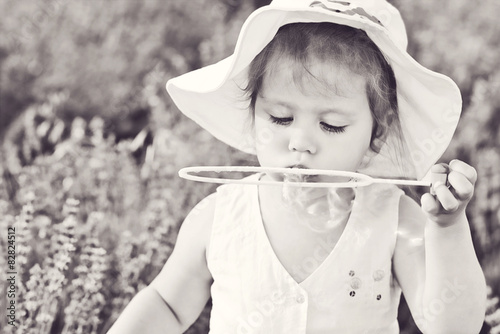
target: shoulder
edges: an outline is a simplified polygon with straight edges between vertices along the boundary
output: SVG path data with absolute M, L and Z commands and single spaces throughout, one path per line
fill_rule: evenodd
M 180 268 L 189 269 L 190 272 L 195 268 L 199 268 L 206 267 L 206 253 L 210 239 L 211 231 L 215 208 L 216 198 L 215 193 L 206 197 L 197 204 L 189 213 L 184 220 L 180 227 L 173 251 L 167 263 L 174 263 Z
M 364 200 L 375 205 L 384 205 L 382 204 L 392 200 L 397 200 L 404 192 L 398 187 L 394 185 L 390 184 L 373 184 L 371 185 L 357 188 L 356 193 L 363 194 Z
M 212 193 L 204 198 L 196 205 L 193 208 L 186 217 L 185 223 L 190 222 L 197 222 L 206 220 L 213 216 L 215 209 L 217 193 Z
M 397 215 L 400 198 L 404 192 L 397 186 L 389 184 L 374 184 L 369 186 L 357 188 L 356 192 L 356 196 L 361 204 L 362 203 L 364 209 L 378 216 L 385 213 L 389 217 L 394 218 L 395 223 L 397 224 Z
M 195 274 L 197 278 L 204 277 L 209 278 L 206 261 L 206 251 L 209 240 L 215 205 L 215 194 L 211 194 L 199 202 L 189 213 L 181 225 L 173 251 L 159 276 L 156 280 L 162 282 L 171 278 L 171 276 L 187 276 Z
M 209 240 L 211 228 L 212 226 L 215 212 L 217 193 L 212 193 L 203 199 L 189 212 L 181 226 L 179 233 L 179 239 L 188 239 L 200 246 L 203 246 L 204 250 L 207 248 Z
M 215 218 L 217 222 L 220 217 L 225 217 L 233 215 L 234 213 L 241 214 L 241 210 L 246 210 L 252 202 L 253 197 L 258 191 L 256 185 L 251 183 L 258 180 L 258 174 L 253 174 L 242 179 L 246 183 L 229 183 L 220 185 L 217 189 L 216 193 L 212 194 L 213 198 L 208 200 L 211 202 L 208 204 L 201 204 L 202 208 L 208 205 L 211 211 L 212 218 Z
M 182 324 L 192 323 L 199 315 L 210 295 L 210 286 L 213 280 L 206 261 L 206 250 L 215 205 L 215 193 L 206 197 L 195 206 L 186 217 L 180 228 L 179 233 L 173 251 L 161 271 L 153 281 L 151 285 L 168 305 Z

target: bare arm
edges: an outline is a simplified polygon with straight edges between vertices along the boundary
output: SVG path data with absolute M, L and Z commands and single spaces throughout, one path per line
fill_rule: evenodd
M 146 333 L 150 334 L 171 333 L 182 333 L 181 325 L 169 306 L 153 287 L 149 286 L 142 290 L 134 297 L 121 314 L 118 319 L 107 333 L 110 334 Z
M 146 333 L 151 334 L 170 333 L 183 333 L 199 316 L 210 296 L 210 286 L 212 282 L 212 278 L 207 266 L 205 253 L 209 240 L 215 205 L 215 194 L 207 197 L 194 208 L 187 217 L 181 227 L 174 250 L 160 273 L 151 284 L 136 295 L 125 309 L 108 333 L 109 334 L 127 334 Z
M 453 169 L 449 176 L 451 188 L 441 185 L 436 188 L 436 199 L 429 194 L 422 196 L 422 209 L 411 199 L 404 197 L 400 204 L 400 229 L 394 257 L 394 268 L 396 277 L 402 288 L 416 323 L 424 333 L 478 333 L 484 320 L 486 295 L 485 288 L 485 280 L 474 250 L 468 221 L 465 215 L 465 208 L 472 195 L 475 173 L 464 166 L 472 167 L 458 161 L 449 167 Z

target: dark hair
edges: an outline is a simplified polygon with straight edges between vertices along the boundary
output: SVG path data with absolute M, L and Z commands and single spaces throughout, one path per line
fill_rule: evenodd
M 291 60 L 298 65 L 291 69 L 294 80 L 300 83 L 304 73 L 317 79 L 308 68 L 312 62 L 317 61 L 334 64 L 340 68 L 359 75 L 366 79 L 366 91 L 370 109 L 374 120 L 370 147 L 374 152 L 378 153 L 389 131 L 394 131 L 397 138 L 404 142 L 398 115 L 397 89 L 395 77 L 393 71 L 380 50 L 367 35 L 363 30 L 332 23 L 323 22 L 319 23 L 293 23 L 281 27 L 273 39 L 250 64 L 248 74 L 249 78 L 248 85 L 243 89 L 250 102 L 251 117 L 253 117 L 256 99 L 262 87 L 264 77 L 285 59 Z

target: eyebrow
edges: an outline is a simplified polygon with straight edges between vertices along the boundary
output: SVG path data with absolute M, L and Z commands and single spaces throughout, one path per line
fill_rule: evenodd
M 275 105 L 282 106 L 290 110 L 296 110 L 299 108 L 297 108 L 292 104 L 285 102 L 287 101 L 275 100 L 269 99 L 264 96 L 259 94 L 259 97 L 263 99 L 264 100 L 266 104 L 270 104 Z M 348 112 L 348 111 L 336 108 L 327 108 L 318 112 L 319 115 L 332 114 L 337 114 L 343 116 L 352 116 L 353 114 L 352 112 Z

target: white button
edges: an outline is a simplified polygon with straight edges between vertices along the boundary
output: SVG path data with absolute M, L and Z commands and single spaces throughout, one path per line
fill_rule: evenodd
M 297 303 L 301 304 L 305 302 L 305 299 L 303 295 L 298 295 L 296 299 Z
M 382 270 L 378 270 L 373 273 L 373 277 L 374 281 L 380 281 L 384 278 L 385 274 L 386 273 Z
M 355 289 L 359 289 L 362 285 L 362 283 L 361 279 L 360 279 L 356 277 L 355 277 L 353 278 L 352 279 L 350 283 L 351 288 L 357 290 Z
M 277 292 L 276 290 L 271 296 L 271 301 L 276 304 L 280 304 L 284 302 L 285 298 L 285 293 Z

